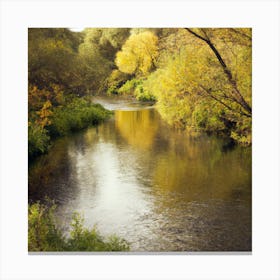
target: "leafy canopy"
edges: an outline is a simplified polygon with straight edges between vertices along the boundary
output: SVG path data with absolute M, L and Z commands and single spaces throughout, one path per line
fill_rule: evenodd
M 132 34 L 122 47 L 122 50 L 117 53 L 115 62 L 118 67 L 122 72 L 130 74 L 143 75 L 147 75 L 151 70 L 155 68 L 156 60 L 158 56 L 158 37 L 149 31 L 147 31 L 137 34 Z

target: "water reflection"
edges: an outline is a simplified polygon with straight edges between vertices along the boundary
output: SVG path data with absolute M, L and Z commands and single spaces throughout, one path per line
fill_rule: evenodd
M 115 124 L 116 128 L 127 142 L 130 145 L 139 149 L 144 150 L 149 150 L 153 147 L 154 139 L 158 129 L 158 116 L 154 110 L 141 110 L 136 111 L 115 111 Z
M 130 242 L 133 251 L 199 251 L 251 250 L 251 151 L 240 147 L 224 150 L 225 142 L 219 138 L 204 136 L 193 138 L 185 132 L 175 130 L 166 125 L 154 109 L 116 111 L 114 118 L 96 128 L 92 128 L 56 142 L 51 152 L 38 160 L 29 172 L 29 199 L 42 199 L 46 194 L 58 201 L 57 215 L 67 232 L 66 225 L 74 210 L 84 213 L 86 225 L 90 227 L 96 224 L 103 235 L 115 233 L 125 238 Z

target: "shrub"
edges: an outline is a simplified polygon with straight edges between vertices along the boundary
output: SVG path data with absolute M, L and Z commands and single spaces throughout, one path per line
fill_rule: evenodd
M 55 227 L 53 212 L 56 206 L 52 205 L 51 207 L 44 206 L 38 203 L 32 204 L 34 205 L 29 205 L 28 210 L 28 251 L 62 251 L 66 249 L 66 245 L 65 240 L 62 234 L 56 226 Z
M 45 153 L 47 151 L 49 144 L 50 138 L 47 133 L 47 130 L 42 127 L 38 124 L 31 122 L 29 122 L 28 127 L 28 155 L 29 159 L 33 158 L 38 155 Z
M 28 125 L 28 156 L 30 161 L 37 156 L 46 152 L 47 152 L 51 138 L 59 136 L 64 136 L 74 131 L 77 131 L 90 126 L 97 124 L 110 116 L 111 112 L 105 109 L 99 104 L 93 104 L 90 99 L 73 97 L 68 97 L 66 105 L 56 107 L 52 107 L 51 113 L 46 110 L 49 108 L 43 107 L 40 111 L 30 112 L 29 117 L 30 121 Z
M 131 76 L 120 71 L 115 69 L 116 70 L 113 70 L 111 74 L 107 80 L 107 94 L 111 95 L 112 94 L 118 94 L 118 90 L 129 78 Z
M 150 93 L 144 85 L 144 82 L 146 82 L 142 79 L 131 79 L 133 80 L 128 80 L 118 91 L 118 93 L 123 94 L 133 94 L 136 98 L 137 100 L 142 101 L 156 101 L 156 100 L 155 96 Z
M 136 100 L 143 101 L 156 101 L 156 97 L 150 93 L 147 89 L 147 88 L 144 87 L 142 83 L 141 83 L 137 85 L 134 92 L 135 96 L 138 99 Z
M 226 128 L 223 119 L 224 112 L 213 102 L 209 100 L 198 102 L 197 103 L 194 107 L 191 117 L 191 123 L 194 127 L 202 130 L 207 132 L 211 132 L 216 131 L 214 132 L 224 131 Z
M 125 240 L 118 237 L 114 235 L 111 236 L 106 240 L 99 234 L 96 228 L 89 230 L 83 227 L 83 219 L 78 213 L 74 213 L 71 225 L 72 229 L 70 233 L 70 237 L 67 242 L 69 251 L 128 251 L 129 247 L 127 242 Z
M 248 146 L 252 144 L 252 138 L 251 123 L 251 119 L 247 118 L 248 119 L 243 119 L 242 121 L 238 122 L 236 128 L 232 131 L 231 132 L 231 138 L 238 143 L 244 146 Z
M 92 102 L 83 98 L 74 98 L 69 104 L 55 108 L 51 120 L 51 124 L 48 128 L 52 136 L 62 136 L 74 131 L 77 131 L 95 124 L 97 124 L 102 121 L 109 117 L 111 113 L 107 110 L 103 108 L 100 104 L 92 104 Z
M 84 220 L 77 212 L 73 214 L 71 225 L 70 237 L 65 237 L 56 225 L 54 215 L 55 206 L 53 203 L 48 206 L 40 204 L 39 202 L 28 206 L 28 247 L 29 251 L 103 251 L 129 251 L 129 245 L 125 240 L 113 235 L 107 238 L 102 237 L 99 233 L 96 228 L 89 230 L 85 228 L 83 224 Z
M 107 94 L 110 95 L 114 94 L 118 94 L 118 89 L 116 85 L 114 85 L 110 86 L 107 90 Z
M 138 85 L 142 82 L 141 81 L 137 79 L 130 79 L 132 80 L 128 80 L 118 89 L 118 93 L 126 95 L 133 94 L 136 87 Z

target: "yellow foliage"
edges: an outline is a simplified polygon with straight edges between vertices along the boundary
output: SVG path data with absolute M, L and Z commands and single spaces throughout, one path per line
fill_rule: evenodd
M 40 111 L 37 112 L 37 114 L 39 117 L 39 119 L 35 122 L 38 123 L 43 129 L 46 126 L 51 124 L 51 122 L 49 118 L 53 113 L 51 110 L 52 106 L 51 102 L 48 99 L 44 104 Z
M 155 66 L 156 60 L 158 56 L 158 37 L 149 31 L 147 31 L 137 34 L 132 34 L 122 47 L 122 50 L 117 53 L 116 58 L 116 64 L 120 70 L 125 73 L 132 74 L 140 74 L 145 75 Z
M 150 75 L 143 85 L 148 92 L 158 98 L 157 107 L 162 116 L 170 123 L 180 127 L 199 129 L 210 131 L 220 131 L 236 124 L 236 129 L 240 131 L 241 135 L 249 135 L 251 128 L 250 122 L 246 121 L 246 117 L 241 114 L 243 109 L 239 103 L 235 102 L 233 91 L 233 86 L 217 58 L 207 44 L 193 36 L 189 41 L 187 36 L 178 39 L 176 43 L 181 44 L 180 48 L 176 53 L 170 52 L 164 59 L 161 57 L 160 67 Z M 251 47 L 248 32 L 245 34 L 248 38 L 244 42 L 243 35 L 241 39 L 236 35 L 236 31 L 229 29 L 211 29 L 206 30 L 209 37 L 222 56 L 227 65 L 230 70 L 238 88 L 246 101 L 251 107 Z M 205 34 L 201 30 L 201 36 Z M 171 40 L 174 41 L 174 33 Z M 168 48 L 168 40 L 165 44 Z M 246 32 L 242 30 L 239 32 Z M 200 29 L 194 31 L 200 31 Z

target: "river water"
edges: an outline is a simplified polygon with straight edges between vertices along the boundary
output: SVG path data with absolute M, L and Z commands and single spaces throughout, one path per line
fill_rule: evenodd
M 112 118 L 96 127 L 92 127 L 81 132 L 56 140 L 48 154 L 41 157 L 29 168 L 29 201 L 44 200 L 45 196 L 55 200 L 58 206 L 55 214 L 63 231 L 67 233 L 72 214 L 77 211 L 84 215 L 86 227 L 96 226 L 102 235 L 116 234 L 126 239 L 130 244 L 131 251 L 137 252 L 180 251 L 251 251 L 251 148 L 232 147 L 226 139 L 206 135 L 196 136 L 174 129 L 164 122 L 155 108 L 137 103 L 117 100 L 96 99 L 95 101 L 116 112 Z

